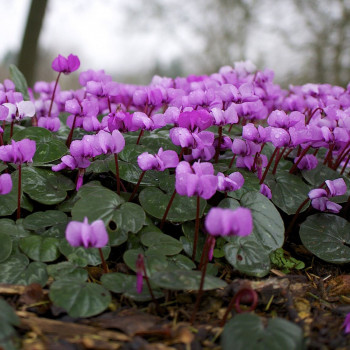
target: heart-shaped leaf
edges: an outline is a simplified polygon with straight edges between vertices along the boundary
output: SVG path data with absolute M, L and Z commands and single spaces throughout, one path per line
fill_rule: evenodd
M 289 215 L 295 214 L 297 210 L 303 201 L 308 198 L 308 194 L 311 188 L 303 182 L 301 178 L 288 172 L 285 171 L 277 173 L 274 180 L 270 176 L 266 181 L 271 190 L 272 194 L 272 202 L 279 208 Z M 302 211 L 306 210 L 307 206 L 305 206 Z
M 96 315 L 104 311 L 108 306 L 111 301 L 111 296 L 108 290 L 101 286 L 95 283 L 90 283 L 79 281 L 72 279 L 61 279 L 56 281 L 51 285 L 49 295 L 50 298 L 54 304 L 65 309 L 71 317 L 88 317 Z
M 281 216 L 273 204 L 263 195 L 257 192 L 248 192 L 242 196 L 240 203 L 242 207 L 245 207 L 251 210 L 253 218 L 253 231 L 251 235 L 255 236 L 256 240 L 261 244 L 261 248 L 265 249 L 267 253 L 271 252 L 282 246 L 284 241 L 284 225 Z M 229 242 L 232 238 L 225 237 Z M 232 237 L 233 241 L 236 237 Z
M 184 270 L 180 270 L 164 271 L 160 271 L 152 275 L 150 279 L 153 283 L 161 288 L 173 290 L 198 290 L 200 285 L 201 275 L 201 271 Z M 226 282 L 218 278 L 208 275 L 206 275 L 204 283 L 203 290 L 209 290 L 213 289 L 222 288 L 226 286 Z
M 238 270 L 241 272 L 251 276 L 262 277 L 268 274 L 270 270 L 270 261 L 269 256 L 266 250 L 262 249 L 260 243 L 256 241 L 254 237 L 250 238 L 246 237 L 239 237 L 233 242 L 228 244 L 224 247 L 225 257 L 228 262 Z
M 139 196 L 139 200 L 141 205 L 146 212 L 156 218 L 162 219 L 172 194 L 164 194 L 161 190 L 157 188 L 152 187 L 150 188 L 146 188 L 142 190 Z M 167 221 L 179 222 L 183 222 L 192 220 L 196 218 L 197 201 L 196 197 L 191 197 L 181 196 L 176 194 L 168 214 L 167 217 Z M 206 206 L 206 201 L 201 198 L 200 201 L 200 217 L 202 217 Z
M 300 228 L 300 237 L 305 247 L 319 258 L 328 262 L 335 263 L 345 263 L 350 262 L 350 223 L 346 220 L 338 216 L 330 214 L 316 214 L 308 217 L 302 224 Z
M 119 196 L 112 191 L 106 188 L 102 187 L 102 190 L 96 189 L 97 188 L 90 189 L 81 196 L 79 191 L 79 195 L 81 198 L 77 201 L 73 207 L 72 212 L 72 216 L 73 220 L 79 221 L 83 221 L 84 217 L 88 217 L 90 223 L 91 222 L 100 219 L 104 221 L 106 225 L 110 222 L 117 208 L 124 202 L 123 198 Z
M 11 338 L 17 333 L 13 327 L 14 326 L 18 326 L 20 323 L 20 321 L 14 310 L 4 299 L 0 298 L 0 343 L 4 350 L 10 350 L 15 349 L 11 340 Z
M 42 229 L 60 224 L 64 224 L 67 223 L 67 215 L 61 211 L 55 210 L 48 210 L 44 212 L 39 211 L 29 215 L 23 220 L 23 225 L 25 229 L 31 230 L 35 230 Z
M 51 237 L 45 237 L 37 235 L 31 235 L 20 239 L 19 244 L 22 251 L 31 259 L 36 261 L 47 262 L 56 260 L 60 255 L 59 248 L 58 250 L 59 240 Z
M 15 84 L 16 90 L 17 91 L 22 93 L 24 100 L 30 100 L 30 98 L 28 92 L 28 85 L 26 79 L 23 74 L 18 68 L 15 64 L 10 64 L 9 69 L 10 77 L 14 84 Z
M 183 248 L 182 243 L 177 240 L 169 235 L 159 232 L 147 232 L 141 236 L 141 240 L 142 244 L 149 248 L 149 251 L 156 251 L 165 255 L 175 255 L 181 252 Z
M 21 254 L 17 253 L 17 254 L 10 255 L 10 257 L 6 260 L 1 263 L 0 264 L 0 283 L 6 283 L 10 284 L 14 282 L 19 275 L 25 270 L 29 263 L 29 259 L 23 254 Z
M 230 192 L 227 193 L 228 196 L 239 200 L 243 195 L 244 194 L 251 191 L 258 192 L 260 189 L 259 179 L 258 178 L 254 173 L 240 169 L 235 168 L 235 169 L 230 170 L 225 172 L 226 176 L 232 173 L 233 172 L 238 171 L 243 175 L 244 179 L 244 184 L 242 188 L 238 190 Z
M 24 271 L 23 271 L 14 279 L 12 283 L 22 285 L 29 285 L 33 283 L 37 283 L 44 287 L 48 279 L 47 268 L 46 264 L 45 264 L 41 262 L 31 262 Z
M 50 170 L 27 166 L 22 169 L 22 179 L 23 191 L 29 195 L 32 199 L 40 203 L 48 205 L 52 205 L 57 204 L 61 202 L 65 199 L 67 195 L 67 191 L 75 188 L 74 183 L 68 178 L 58 173 L 53 172 Z
M 0 250 L 0 262 L 2 262 L 6 260 L 10 255 L 12 251 L 12 241 L 10 236 L 6 233 L 4 233 L 0 232 L 0 243 L 1 241 Z
M 294 324 L 286 320 L 277 317 L 269 320 L 267 327 L 264 326 L 261 318 L 253 314 L 238 314 L 225 325 L 223 333 L 221 337 L 222 350 L 232 350 L 230 349 L 241 350 L 251 349 L 258 350 L 278 350 L 282 349 L 287 350 L 302 350 L 306 349 L 302 329 Z
M 59 159 L 67 153 L 67 149 L 66 145 L 47 129 L 39 127 L 28 127 L 14 134 L 13 139 L 17 141 L 26 138 L 36 141 L 36 151 L 32 161 L 35 163 L 48 163 Z
M 50 276 L 57 280 L 60 279 L 73 279 L 77 281 L 81 281 L 83 282 L 87 280 L 88 276 L 88 272 L 84 269 L 80 267 L 78 267 L 72 263 L 68 261 L 66 261 L 56 264 L 52 264 L 47 266 L 47 271 Z

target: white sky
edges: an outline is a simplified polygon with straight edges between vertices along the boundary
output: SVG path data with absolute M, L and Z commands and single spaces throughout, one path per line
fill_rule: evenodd
M 181 56 L 186 57 L 186 48 L 195 45 L 199 46 L 200 42 L 194 40 L 189 29 L 182 25 L 175 28 L 170 28 L 154 21 L 148 31 L 138 24 L 138 18 L 127 23 L 125 17 L 125 5 L 133 4 L 133 0 L 48 0 L 48 5 L 40 39 L 40 45 L 54 55 L 52 59 L 58 54 L 67 55 L 71 53 L 78 55 L 81 62 L 81 71 L 89 69 L 103 69 L 109 74 L 117 75 L 151 69 L 156 61 L 169 63 L 173 59 Z M 0 30 L 2 34 L 0 42 L 0 62 L 10 50 L 14 52 L 19 49 L 31 0 L 0 0 Z M 276 46 L 277 37 L 267 33 L 256 32 L 255 45 L 250 46 L 247 59 L 254 61 L 256 57 L 263 52 L 267 52 Z M 275 71 L 277 76 L 284 74 L 285 70 L 291 55 L 290 50 L 284 51 L 279 50 L 278 55 L 269 55 L 267 60 L 269 67 Z M 196 62 L 188 62 L 190 66 L 194 66 Z M 233 61 L 226 64 L 232 65 Z

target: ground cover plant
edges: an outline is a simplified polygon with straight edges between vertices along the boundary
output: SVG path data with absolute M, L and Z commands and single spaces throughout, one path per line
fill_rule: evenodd
M 77 74 L 80 64 L 78 56 L 59 56 L 52 61 L 52 69 L 58 73 L 55 82 L 38 82 L 31 88 L 15 66 L 11 66 L 9 78 L 0 85 L 0 216 L 0 294 L 0 344 L 5 349 L 47 347 L 81 349 L 155 348 L 292 349 L 346 348 L 349 343 L 350 321 L 350 277 L 346 272 L 350 259 L 349 189 L 350 131 L 350 87 L 310 84 L 283 89 L 273 81 L 273 71 L 258 71 L 251 62 L 239 62 L 210 75 L 170 78 L 155 76 L 147 87 L 114 82 L 104 71 L 86 71 L 79 74 L 80 90 L 61 91 L 59 81 L 67 74 Z

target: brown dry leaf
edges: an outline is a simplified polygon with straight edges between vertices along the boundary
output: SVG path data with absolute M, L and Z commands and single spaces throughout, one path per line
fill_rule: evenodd
M 313 317 L 311 313 L 311 307 L 310 303 L 307 299 L 298 297 L 300 298 L 294 298 L 294 306 L 298 314 L 299 318 L 303 321 L 305 334 L 308 336 L 310 333 L 310 327 L 313 321 Z
M 131 336 L 137 333 L 143 333 L 148 331 L 156 326 L 160 322 L 161 318 L 157 316 L 151 315 L 137 310 L 131 309 L 114 312 L 109 312 L 97 317 L 91 319 L 92 324 L 96 325 L 103 328 L 116 329 L 122 330 L 122 331 Z
M 328 292 L 328 296 L 333 297 L 343 295 L 350 294 L 350 275 L 340 275 L 328 281 L 326 285 L 326 289 Z

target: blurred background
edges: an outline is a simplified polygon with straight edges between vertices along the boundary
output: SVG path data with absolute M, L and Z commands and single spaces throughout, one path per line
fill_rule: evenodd
M 269 68 L 275 72 L 275 81 L 286 87 L 290 84 L 317 83 L 328 83 L 346 86 L 350 79 L 350 0 L 151 0 L 4 0 L 0 0 L 0 81 L 9 77 L 8 64 L 17 64 L 31 85 L 38 80 L 52 81 L 56 76 L 51 69 L 51 62 L 59 54 L 66 56 L 71 53 L 79 56 L 81 63 L 79 72 L 89 69 L 103 69 L 117 81 L 147 85 L 154 74 L 172 77 L 193 74 L 209 74 L 217 71 L 221 66 L 232 65 L 235 61 L 250 60 L 260 69 Z M 60 81 L 64 88 L 73 88 L 78 86 L 77 72 Z

